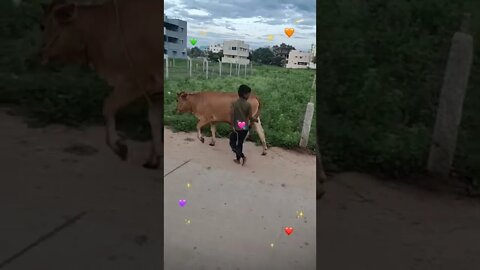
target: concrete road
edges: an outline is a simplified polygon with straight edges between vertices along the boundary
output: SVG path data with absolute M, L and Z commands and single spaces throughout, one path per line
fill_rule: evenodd
M 233 162 L 234 155 L 231 151 L 227 139 L 219 139 L 214 147 L 209 146 L 209 137 L 204 145 L 198 141 L 195 133 L 175 133 L 165 129 L 165 171 L 170 174 L 165 177 L 165 269 L 308 269 L 315 270 L 315 252 L 316 248 L 315 231 L 315 156 L 302 154 L 275 148 L 271 148 L 267 156 L 261 156 L 261 148 L 248 141 L 245 146 L 247 164 L 243 167 Z M 293 227 L 293 234 L 287 235 L 284 231 L 284 227 Z M 178 206 L 181 199 L 188 200 L 184 207 Z M 303 217 L 296 212 L 303 212 Z
M 144 157 L 148 154 L 148 145 L 132 144 L 132 161 L 128 163 L 122 162 L 111 153 L 104 143 L 103 127 L 95 127 L 82 131 L 70 129 L 62 126 L 51 126 L 43 129 L 30 129 L 17 117 L 13 117 L 1 112 L 0 117 L 0 217 L 0 266 L 17 253 L 21 255 L 1 268 L 11 270 L 84 270 L 111 269 L 122 270 L 141 269 L 156 270 L 161 269 L 161 262 L 158 255 L 163 242 L 159 241 L 162 211 L 158 209 L 163 199 L 159 183 L 163 172 L 145 170 L 139 166 Z M 33 243 L 84 211 L 85 215 L 72 224 L 58 231 L 25 253 L 20 252 Z
M 366 175 L 355 173 L 342 173 L 326 183 L 327 192 L 322 200 L 317 203 L 319 216 L 317 226 L 320 240 L 317 244 L 317 269 L 376 269 L 403 270 L 407 269 L 420 270 L 461 270 L 478 269 L 480 265 L 480 200 L 448 195 L 442 195 L 402 184 L 382 181 Z

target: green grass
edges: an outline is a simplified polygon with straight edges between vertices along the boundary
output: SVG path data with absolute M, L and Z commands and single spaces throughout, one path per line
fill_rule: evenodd
M 240 77 L 226 75 L 219 79 L 218 75 L 212 79 L 188 78 L 187 73 L 182 77 L 178 76 L 173 79 L 174 73 L 170 73 L 170 79 L 165 80 L 165 98 L 164 102 L 165 116 L 165 124 L 179 131 L 195 131 L 197 119 L 191 114 L 179 115 L 175 113 L 177 93 L 182 91 L 193 92 L 207 91 L 236 92 L 240 84 L 246 84 L 252 88 L 255 94 L 259 96 L 262 103 L 261 118 L 268 145 L 288 148 L 298 147 L 306 106 L 312 96 L 315 101 L 315 91 L 311 88 L 315 70 L 295 70 L 270 66 L 254 66 L 254 74 Z M 311 150 L 315 148 L 315 117 L 312 123 L 308 146 Z M 218 129 L 219 136 L 227 136 L 229 132 L 228 124 L 219 124 Z M 207 135 L 209 130 L 207 126 L 205 130 Z M 255 135 L 255 141 L 259 141 Z

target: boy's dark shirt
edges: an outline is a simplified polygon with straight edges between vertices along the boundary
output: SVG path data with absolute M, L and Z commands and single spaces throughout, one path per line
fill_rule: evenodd
M 251 116 L 251 106 L 249 102 L 243 98 L 239 98 L 238 100 L 232 103 L 232 107 L 233 121 L 234 129 L 238 131 L 243 130 L 248 130 L 249 123 L 249 119 Z M 238 124 L 239 122 L 243 122 L 245 123 L 243 127 L 241 128 Z

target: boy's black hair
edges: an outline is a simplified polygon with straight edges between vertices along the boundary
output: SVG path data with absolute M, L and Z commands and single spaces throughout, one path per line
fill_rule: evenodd
M 246 85 L 242 84 L 242 86 L 241 84 L 238 90 L 238 93 L 239 97 L 244 97 L 246 93 L 247 94 L 251 92 L 251 88 Z

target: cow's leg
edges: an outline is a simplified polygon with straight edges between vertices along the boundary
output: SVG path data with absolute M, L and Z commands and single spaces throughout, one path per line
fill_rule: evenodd
M 215 145 L 216 127 L 215 123 L 211 123 L 210 126 L 211 126 L 211 130 L 212 136 L 211 143 L 208 145 L 213 146 Z
M 197 128 L 197 137 L 203 144 L 205 141 L 205 140 L 201 133 L 201 128 L 207 124 L 208 124 L 208 121 L 203 118 L 200 118 L 199 121 L 196 126 Z
M 257 118 L 258 122 L 253 122 L 256 131 L 261 141 L 263 148 L 262 155 L 266 155 L 267 154 L 266 149 L 267 151 L 267 146 L 264 132 L 263 128 L 261 124 L 260 118 L 259 117 Z
M 116 128 L 116 119 L 115 117 L 118 110 L 125 106 L 139 96 L 131 89 L 124 87 L 116 87 L 112 93 L 105 100 L 103 108 L 103 112 L 105 120 L 106 130 L 106 142 L 109 147 L 123 160 L 127 159 L 128 152 L 128 148 L 123 139 L 119 138 Z
M 148 161 L 142 166 L 149 169 L 158 169 L 163 162 L 163 146 L 164 142 L 163 133 L 163 92 L 159 91 L 148 96 L 151 102 L 149 105 L 149 120 L 151 128 L 152 138 L 152 142 L 150 158 L 149 157 Z

